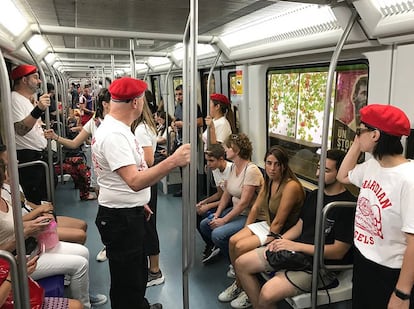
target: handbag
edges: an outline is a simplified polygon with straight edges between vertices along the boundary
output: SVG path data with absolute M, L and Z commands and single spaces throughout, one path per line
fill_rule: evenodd
M 272 267 L 276 271 L 282 270 L 304 271 L 308 271 L 312 269 L 312 266 L 308 258 L 302 253 L 294 251 L 287 250 L 273 251 L 267 251 L 265 252 L 267 260 Z
M 30 301 L 30 309 L 41 309 L 43 304 L 44 296 L 44 289 L 35 281 L 32 278 L 28 277 L 28 282 Z M 5 259 L 0 259 L 0 282 L 3 283 L 7 277 L 9 272 L 9 264 Z M 14 307 L 13 293 L 11 290 L 4 303 L 0 308 L 3 309 L 13 309 Z
M 59 238 L 57 232 L 57 224 L 55 220 L 52 220 L 48 225 L 45 230 L 38 234 L 37 238 L 39 245 L 39 247 L 43 248 L 46 250 L 54 248 L 59 242 Z

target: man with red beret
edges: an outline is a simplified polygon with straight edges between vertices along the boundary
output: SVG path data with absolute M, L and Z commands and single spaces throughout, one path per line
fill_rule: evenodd
M 39 88 L 41 83 L 36 66 L 30 65 L 21 65 L 12 70 L 11 74 L 11 78 L 14 82 L 12 94 L 12 102 L 11 106 L 12 114 L 12 118 L 16 135 L 16 139 L 17 159 L 22 163 L 39 160 L 47 161 L 45 157 L 45 149 L 47 145 L 47 141 L 44 136 L 42 126 L 41 117 L 50 104 L 50 99 L 49 94 L 43 94 L 37 102 L 34 96 Z M 46 198 L 46 176 L 42 166 L 38 165 L 19 169 L 19 180 L 28 201 L 37 204 L 41 204 L 41 200 Z
M 403 147 L 401 143 L 401 135 L 410 136 L 410 121 L 402 110 L 394 106 L 388 105 L 373 104 L 362 108 L 360 112 L 361 125 L 356 132 L 356 137 L 343 162 L 337 176 L 338 180 L 346 184 L 352 183 L 360 188 L 355 217 L 354 241 L 356 249 L 354 254 L 353 295 L 353 308 L 414 308 L 414 294 L 412 290 L 414 283 L 414 176 L 414 162 L 406 159 L 403 154 Z M 361 152 L 369 152 L 374 157 L 361 164 L 356 163 Z
M 144 249 L 144 224 L 145 218 L 144 207 L 150 199 L 150 186 L 156 183 L 177 166 L 186 166 L 190 160 L 190 148 L 189 143 L 178 148 L 175 153 L 155 166 L 148 168 L 144 158 L 143 150 L 130 129 L 130 125 L 142 112 L 144 101 L 143 95 L 147 87 L 146 83 L 134 78 L 124 77 L 113 82 L 108 89 L 111 94 L 111 109 L 97 131 L 92 141 L 92 158 L 100 188 L 98 213 L 95 221 L 106 249 L 110 269 L 111 279 L 110 296 L 112 309 L 139 308 L 162 308 L 162 304 L 155 304 L 150 306 L 145 298 L 148 272 L 146 255 Z

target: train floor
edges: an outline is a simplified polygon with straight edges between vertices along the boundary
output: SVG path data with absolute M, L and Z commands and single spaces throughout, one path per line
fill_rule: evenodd
M 181 248 L 182 243 L 181 208 L 181 198 L 174 197 L 170 194 L 163 194 L 159 189 L 158 196 L 158 215 L 157 224 L 160 241 L 161 252 L 160 257 L 160 264 L 165 280 L 164 284 L 147 288 L 146 296 L 151 303 L 158 302 L 162 303 L 165 309 L 178 309 L 183 308 L 182 269 L 182 257 Z M 96 255 L 102 247 L 99 234 L 94 222 L 97 211 L 97 201 L 80 201 L 78 193 L 71 181 L 64 184 L 58 184 L 56 192 L 56 210 L 59 215 L 65 215 L 83 219 L 88 222 L 88 238 L 86 244 L 90 253 L 90 285 L 91 293 L 100 293 L 109 296 L 110 280 L 108 262 L 99 262 L 95 260 Z M 202 252 L 204 248 L 204 244 L 197 232 L 196 241 L 196 247 L 195 262 L 189 276 L 189 308 L 203 309 L 220 308 L 231 308 L 229 303 L 220 303 L 217 299 L 218 294 L 232 283 L 232 279 L 227 278 L 228 262 L 224 257 L 218 258 L 216 262 L 205 266 L 201 261 Z M 110 302 L 97 308 L 110 309 Z

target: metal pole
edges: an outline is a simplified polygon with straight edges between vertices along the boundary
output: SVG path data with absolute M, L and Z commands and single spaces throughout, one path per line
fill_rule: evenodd
M 210 69 L 207 82 L 207 102 L 206 106 L 207 106 L 206 110 L 207 110 L 206 114 L 210 116 L 210 104 L 209 104 L 211 92 L 210 94 L 211 80 L 211 78 L 214 70 L 221 56 L 222 52 L 221 50 L 220 50 L 217 55 L 213 64 Z M 212 176 L 212 174 L 211 169 L 207 169 L 207 196 L 210 196 L 210 183 Z M 210 147 L 211 143 L 210 136 L 210 131 L 207 127 L 207 148 Z
M 47 143 L 48 156 L 49 174 L 45 176 L 50 178 L 49 179 L 51 185 L 49 189 L 48 196 L 49 201 L 55 204 L 54 192 L 54 179 L 53 158 L 51 146 L 51 142 L 48 138 Z M 46 77 L 44 73 L 43 69 L 40 63 L 37 59 L 34 53 L 28 44 L 25 41 L 23 44 L 29 53 L 36 64 L 42 81 L 42 85 L 43 93 L 47 93 Z M 47 107 L 45 111 L 45 117 L 46 129 L 50 129 L 50 122 L 49 107 Z
M 167 153 L 169 153 L 170 147 L 170 133 L 168 129 L 170 124 L 168 123 L 169 107 L 168 100 L 168 96 L 169 92 L 168 91 L 168 83 L 169 77 L 171 73 L 174 63 L 171 63 L 170 67 L 165 77 L 165 80 L 163 89 L 162 94 L 166 116 L 166 121 L 167 139 L 166 143 L 167 147 Z
M 115 63 L 114 56 L 115 55 L 111 54 L 111 74 L 112 82 L 114 81 L 115 77 Z
M 190 216 L 188 206 L 190 201 L 189 194 L 189 166 L 182 168 L 182 254 L 183 258 L 182 262 L 183 292 L 183 309 L 189 309 L 189 286 L 188 277 L 190 269 L 190 261 L 191 259 L 189 249 L 189 224 L 188 220 Z M 189 79 L 188 75 L 189 59 L 189 44 L 191 12 L 188 18 L 184 34 L 183 45 L 183 50 L 184 52 L 183 59 L 183 120 L 182 135 L 183 143 L 189 142 L 189 129 L 188 125 L 190 108 L 189 103 Z
M 17 161 L 14 125 L 11 121 L 12 115 L 10 107 L 11 97 L 11 92 L 9 84 L 9 77 L 7 74 L 7 69 L 1 49 L 0 50 L 0 73 L 1 103 L 3 112 L 2 115 L 2 120 L 6 141 L 8 156 L 9 158 L 8 171 L 10 178 L 10 185 L 12 200 L 12 207 L 14 223 L 14 227 L 17 255 L 17 261 L 19 265 L 26 265 L 25 241 L 21 210 L 20 198 L 19 181 Z M 18 273 L 12 273 L 18 282 L 19 288 L 13 292 L 19 295 L 14 294 L 15 308 L 17 309 L 21 308 L 30 309 L 29 292 L 27 282 L 27 268 L 23 266 L 18 268 Z
M 135 55 L 135 44 L 134 39 L 130 39 L 130 57 L 131 73 L 131 77 L 134 78 L 136 77 L 136 67 L 135 60 L 136 62 Z
M 326 163 L 326 158 L 328 135 L 332 88 L 335 75 L 335 69 L 338 61 L 339 55 L 354 24 L 358 15 L 357 14 L 356 10 L 353 10 L 347 25 L 341 37 L 338 42 L 334 52 L 332 56 L 328 72 L 327 84 L 325 98 L 323 129 L 321 153 L 320 165 L 323 171 Z M 317 309 L 317 294 L 320 252 L 316 249 L 321 246 L 320 239 L 322 232 L 322 211 L 323 207 L 325 179 L 324 180 L 325 173 L 321 172 L 319 176 L 318 185 L 319 188 L 317 198 L 316 216 L 315 225 L 315 246 L 313 263 L 312 282 L 312 292 L 311 296 L 312 306 L 313 309 Z

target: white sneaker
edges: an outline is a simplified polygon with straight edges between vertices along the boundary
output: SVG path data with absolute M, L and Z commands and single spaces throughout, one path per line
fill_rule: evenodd
M 229 266 L 229 269 L 227 273 L 227 277 L 230 278 L 235 279 L 236 277 L 233 265 L 231 263 Z
M 232 301 L 231 302 L 230 304 L 232 308 L 242 309 L 245 308 L 249 308 L 252 306 L 247 295 L 244 291 L 242 291 L 237 298 Z
M 97 254 L 96 259 L 97 261 L 102 262 L 106 261 L 107 260 L 106 251 L 106 247 L 105 247 Z
M 236 298 L 242 291 L 242 290 L 239 286 L 238 288 L 235 280 L 232 285 L 225 289 L 224 291 L 220 293 L 218 297 L 219 301 L 224 302 L 229 302 Z

